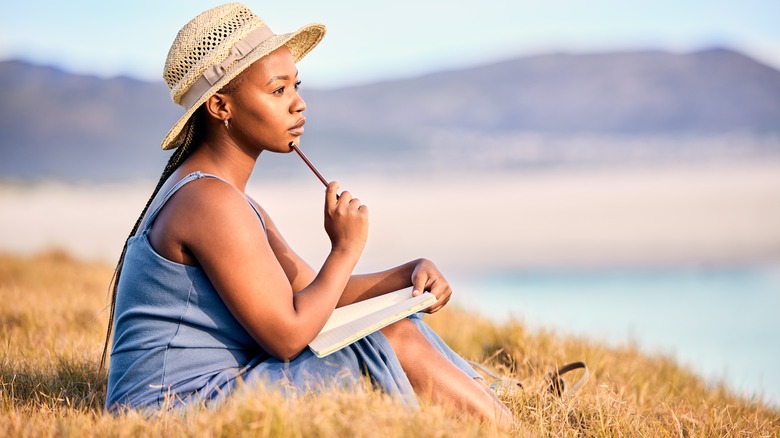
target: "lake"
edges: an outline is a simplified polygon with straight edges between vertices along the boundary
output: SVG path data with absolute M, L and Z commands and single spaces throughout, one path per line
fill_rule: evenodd
M 533 270 L 492 273 L 459 282 L 459 302 L 499 321 L 514 317 L 533 327 L 552 328 L 559 332 L 585 336 L 606 341 L 612 345 L 635 341 L 644 352 L 669 354 L 708 379 L 722 379 L 735 391 L 742 394 L 763 394 L 769 402 L 780 405 L 780 264 L 766 264 L 753 266 L 645 269 Z

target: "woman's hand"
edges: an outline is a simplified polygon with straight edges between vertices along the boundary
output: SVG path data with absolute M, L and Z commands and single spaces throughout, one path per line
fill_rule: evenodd
M 448 282 L 434 264 L 434 263 L 426 259 L 420 259 L 414 269 L 412 273 L 411 279 L 413 287 L 413 296 L 417 296 L 424 292 L 429 292 L 436 295 L 438 302 L 423 311 L 427 313 L 434 313 L 442 308 L 450 299 L 452 294 L 452 290 Z
M 335 181 L 328 184 L 325 202 L 325 229 L 330 238 L 333 249 L 361 252 L 366 244 L 368 229 L 368 207 L 360 203 L 359 199 L 355 198 L 347 191 L 337 194 L 339 186 Z

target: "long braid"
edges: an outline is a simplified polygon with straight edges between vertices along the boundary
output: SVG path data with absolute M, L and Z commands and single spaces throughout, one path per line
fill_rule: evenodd
M 118 286 L 127 250 L 128 241 L 137 233 L 142 221 L 152 202 L 159 192 L 161 188 L 167 180 L 183 161 L 191 155 L 194 143 L 198 140 L 196 130 L 199 121 L 198 113 L 201 111 L 197 111 L 188 125 L 184 140 L 181 146 L 173 153 L 165 167 L 159 180 L 152 194 L 148 200 L 143 210 L 135 223 L 128 237 L 125 242 L 110 284 L 111 292 L 111 300 L 109 317 L 104 346 L 98 371 L 99 374 L 102 373 L 106 361 L 109 343 L 112 332 L 114 321 L 116 301 Z

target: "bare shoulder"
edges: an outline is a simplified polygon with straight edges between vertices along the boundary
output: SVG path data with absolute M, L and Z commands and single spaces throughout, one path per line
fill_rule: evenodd
M 182 187 L 179 201 L 186 210 L 195 210 L 187 212 L 206 220 L 219 219 L 227 219 L 241 213 L 249 214 L 253 212 L 244 194 L 228 183 L 214 178 L 202 178 Z
M 257 242 L 263 239 L 263 231 L 256 215 L 242 193 L 226 182 L 212 178 L 202 178 L 184 185 L 164 205 L 150 230 L 149 239 L 155 250 L 165 257 L 176 262 L 193 265 L 199 264 L 195 259 L 195 253 L 211 247 L 217 250 L 225 243 Z

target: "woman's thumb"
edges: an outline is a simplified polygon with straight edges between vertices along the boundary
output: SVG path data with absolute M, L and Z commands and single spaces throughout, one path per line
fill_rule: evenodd
M 421 275 L 414 279 L 413 286 L 412 296 L 418 296 L 424 292 L 427 279 Z

